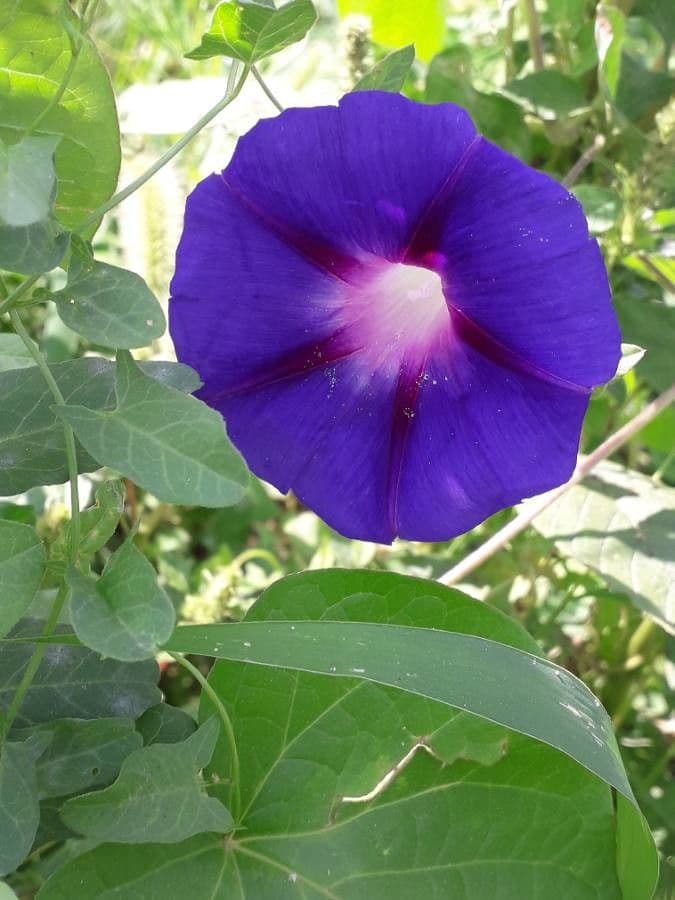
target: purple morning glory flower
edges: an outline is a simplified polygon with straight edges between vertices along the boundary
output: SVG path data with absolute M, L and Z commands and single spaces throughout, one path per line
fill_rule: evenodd
M 465 111 L 453 104 L 423 105 L 390 93 L 366 92 L 347 95 L 338 107 L 292 109 L 257 125 L 239 141 L 229 167 L 201 182 L 188 200 L 170 307 L 171 330 L 179 359 L 197 369 L 204 383 L 199 396 L 224 415 L 230 436 L 256 474 L 284 492 L 290 490 L 344 536 L 374 541 L 447 539 L 471 528 L 494 512 L 566 481 L 575 465 L 581 426 L 591 390 L 614 375 L 620 353 L 620 338 L 601 254 L 577 201 L 558 183 L 525 165 L 478 135 Z

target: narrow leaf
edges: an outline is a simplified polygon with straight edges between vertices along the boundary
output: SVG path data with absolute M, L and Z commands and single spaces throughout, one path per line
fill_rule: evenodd
M 414 45 L 410 44 L 400 49 L 392 52 L 381 60 L 357 82 L 353 89 L 354 91 L 375 90 L 386 91 L 395 93 L 401 91 L 415 59 L 415 50 Z
M 247 486 L 248 476 L 244 462 L 228 440 L 221 417 L 195 398 L 186 396 L 172 388 L 161 385 L 144 374 L 128 353 L 119 353 L 116 383 L 117 408 L 110 413 L 73 405 L 55 408 L 56 413 L 71 425 L 87 452 L 101 464 L 115 469 L 166 502 L 214 507 L 233 505 L 241 499 Z

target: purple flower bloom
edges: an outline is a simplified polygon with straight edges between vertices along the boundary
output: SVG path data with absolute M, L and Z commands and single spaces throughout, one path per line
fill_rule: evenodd
M 257 475 L 296 495 L 343 535 L 375 541 L 447 539 L 471 528 L 496 511 L 565 481 L 574 469 L 582 421 L 592 388 L 613 376 L 620 355 L 620 338 L 601 255 L 577 201 L 559 184 L 521 163 L 477 134 L 467 113 L 452 104 L 422 105 L 389 93 L 367 92 L 347 95 L 337 108 L 292 109 L 260 123 L 241 139 L 225 172 L 206 178 L 189 197 L 172 287 L 171 328 L 179 359 L 197 369 L 204 383 L 200 397 L 224 415 L 231 438 Z

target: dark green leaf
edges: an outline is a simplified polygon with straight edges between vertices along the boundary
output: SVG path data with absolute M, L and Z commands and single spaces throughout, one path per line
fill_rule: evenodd
M 38 761 L 36 767 L 39 798 L 55 798 L 77 793 L 96 786 L 109 784 L 116 776 L 124 759 L 141 746 L 142 740 L 135 728 L 134 720 L 127 718 L 104 718 L 91 721 L 76 719 L 67 719 L 55 721 L 18 734 L 21 740 L 34 733 L 50 736 L 50 743 Z
M 68 282 L 62 290 L 53 295 L 60 317 L 68 327 L 92 342 L 114 348 L 132 348 L 146 346 L 165 332 L 166 321 L 161 307 L 143 279 L 138 275 L 125 269 L 93 260 L 89 266 L 69 270 Z
M 176 843 L 200 832 L 216 832 L 223 834 L 231 830 L 232 820 L 226 808 L 217 800 L 205 795 L 198 775 L 211 758 L 219 730 L 218 720 L 214 718 L 203 725 L 184 742 L 175 744 L 157 744 L 135 751 L 124 761 L 118 778 L 109 788 L 70 800 L 63 806 L 62 817 L 69 827 L 97 840 L 127 843 Z
M 222 418 L 204 404 L 146 376 L 128 353 L 120 353 L 118 357 L 116 383 L 117 408 L 111 412 L 103 412 L 68 402 L 68 406 L 56 408 L 59 416 L 70 424 L 85 449 L 102 465 L 110 466 L 166 502 L 214 507 L 233 505 L 241 499 L 247 486 L 248 474 L 243 460 L 227 439 Z
M 658 391 L 668 390 L 673 381 L 673 360 L 672 349 L 675 344 L 675 309 L 664 304 L 647 301 L 620 294 L 615 299 L 615 305 L 624 340 L 645 348 L 646 354 L 636 367 L 636 373 L 646 380 L 648 384 Z
M 53 412 L 54 399 L 37 367 L 0 373 L 0 496 L 14 495 L 37 485 L 60 483 L 67 480 L 63 426 Z M 111 408 L 114 404 L 114 382 L 115 364 L 105 359 L 89 358 L 60 363 L 50 368 L 66 401 L 74 404 L 81 403 L 96 409 Z M 175 363 L 151 362 L 140 365 L 149 376 L 183 391 L 194 391 L 200 384 L 193 370 Z M 99 468 L 99 464 L 80 447 L 78 454 L 78 471 L 85 472 Z
M 577 82 L 562 73 L 552 70 L 546 70 L 530 74 L 508 83 L 503 90 L 504 95 L 528 111 L 547 121 L 552 121 L 579 114 L 587 109 L 588 105 L 583 90 Z
M 588 221 L 590 231 L 594 234 L 598 234 L 606 232 L 616 224 L 622 211 L 622 201 L 618 194 L 611 189 L 592 184 L 576 184 L 571 190 L 581 203 Z
M 415 50 L 414 45 L 410 44 L 387 55 L 359 80 L 353 89 L 354 91 L 373 90 L 387 91 L 395 93 L 401 91 L 415 59 Z
M 187 58 L 199 60 L 217 56 L 225 56 L 251 63 L 270 55 L 302 39 L 316 21 L 316 12 L 311 0 L 293 0 L 278 8 L 266 3 L 248 1 L 229 0 L 216 7 L 211 26 L 203 36 L 199 47 L 187 54 Z
M 136 728 L 142 737 L 144 745 L 156 744 L 177 743 L 185 740 L 196 730 L 197 724 L 192 716 L 183 710 L 165 703 L 161 703 L 147 710 L 136 722 Z
M 53 644 L 48 647 L 43 660 L 26 695 L 16 722 L 16 728 L 72 717 L 87 719 L 121 716 L 135 718 L 146 709 L 160 701 L 161 695 L 157 687 L 158 667 L 154 661 L 123 663 L 108 659 L 102 660 L 97 653 L 77 645 Z M 5 709 L 9 705 L 29 659 L 35 650 L 35 644 L 0 642 L 0 708 Z M 28 620 L 13 630 L 13 636 L 31 636 L 40 633 L 42 623 Z
M 44 743 L 29 741 L 24 743 L 10 742 L 4 743 L 0 755 L 0 875 L 5 875 L 13 871 L 24 859 L 30 850 L 36 833 L 39 821 L 39 809 L 35 762 L 44 748 Z
M 631 8 L 631 15 L 642 17 L 653 24 L 662 35 L 667 49 L 675 42 L 675 5 L 669 0 L 638 0 Z
M 95 495 L 96 501 L 94 506 L 80 512 L 80 534 L 79 553 L 80 559 L 88 559 L 105 546 L 116 530 L 124 510 L 124 484 L 117 479 L 104 482 L 97 487 Z M 67 557 L 72 533 L 72 525 L 69 520 L 62 528 L 56 540 L 50 549 L 50 567 L 59 562 L 63 563 Z
M 616 107 L 631 121 L 636 121 L 646 116 L 652 115 L 670 100 L 675 89 L 675 79 L 666 72 L 656 72 L 651 70 L 639 59 L 629 53 L 625 52 L 621 54 L 620 75 L 615 100 Z
M 583 483 L 572 488 L 534 520 L 534 526 L 544 535 L 554 541 L 561 552 L 591 567 L 603 576 L 613 590 L 626 593 L 638 607 L 675 633 L 675 558 L 672 541 L 672 523 L 675 519 L 675 489 L 655 483 L 652 478 L 606 461 L 599 464 Z
M 46 563 L 46 555 L 44 547 L 33 528 L 21 523 L 0 520 L 0 637 L 4 636 L 24 614 L 34 599 L 43 577 Z
M 387 47 L 397 48 L 410 43 L 414 43 L 418 57 L 426 62 L 441 49 L 445 32 L 445 21 L 447 14 L 447 0 L 398 0 L 394 3 L 389 0 L 338 0 L 338 12 L 344 17 L 353 14 L 368 16 L 372 25 L 372 36 L 375 41 Z
M 58 184 L 56 198 L 56 216 L 63 226 L 71 228 L 79 224 L 86 215 L 110 196 L 115 189 L 120 161 L 120 144 L 114 98 L 107 72 L 92 43 L 84 38 L 75 68 L 63 98 L 40 122 L 34 134 L 59 140 L 54 159 Z M 52 99 L 62 81 L 70 62 L 72 52 L 70 38 L 57 13 L 63 9 L 63 4 L 54 0 L 19 0 L 3 19 L 0 49 L 0 86 L 3 96 L 0 112 L 0 128 L 16 135 L 32 125 Z
M 0 372 L 27 367 L 34 366 L 35 362 L 21 339 L 16 335 L 8 333 L 0 333 Z
M 157 581 L 156 574 L 150 562 L 128 539 L 110 558 L 100 578 L 83 575 L 72 567 L 66 574 L 70 615 L 74 630 L 83 644 L 110 658 L 131 662 L 152 657 L 171 634 L 175 623 L 175 614 L 171 602 Z

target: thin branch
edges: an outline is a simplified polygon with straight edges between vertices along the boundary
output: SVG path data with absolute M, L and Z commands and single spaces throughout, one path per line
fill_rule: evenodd
M 544 495 L 530 505 L 485 542 L 456 565 L 438 578 L 439 583 L 451 585 L 458 583 L 502 549 L 514 538 L 529 526 L 537 516 L 550 506 L 561 496 L 584 479 L 600 462 L 611 455 L 628 440 L 635 435 L 675 400 L 675 384 L 646 406 L 632 419 L 608 438 L 590 454 L 580 459 L 574 473 L 568 482 L 556 489 Z
M 562 184 L 567 188 L 571 187 L 586 168 L 588 167 L 595 157 L 602 149 L 605 145 L 606 141 L 604 135 L 597 134 L 590 146 L 585 150 L 577 161 L 562 180 Z
M 201 671 L 182 654 L 171 652 L 170 654 L 174 660 L 186 669 L 197 681 L 214 706 L 223 726 L 224 732 L 230 748 L 231 772 L 230 797 L 231 814 L 234 820 L 238 818 L 240 807 L 240 766 L 235 734 L 230 718 L 222 701 Z
M 279 112 L 284 112 L 284 107 L 277 99 L 259 72 L 256 66 L 252 66 L 251 71 L 254 77 L 259 84 L 265 94 Z
M 538 14 L 536 9 L 535 0 L 523 0 L 523 4 L 528 26 L 530 53 L 532 59 L 535 72 L 543 71 L 544 67 L 544 51 Z

